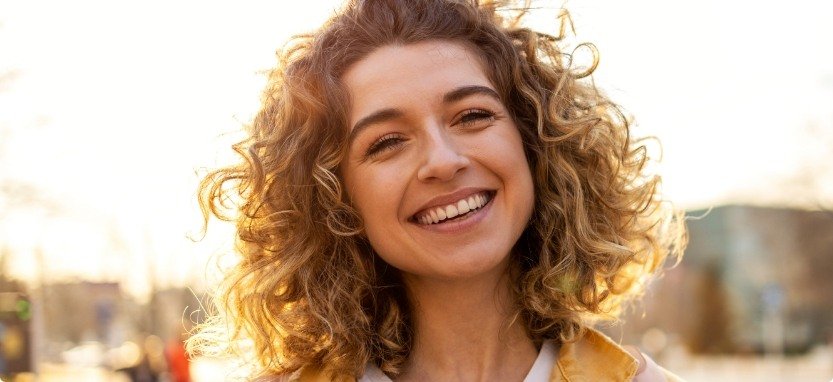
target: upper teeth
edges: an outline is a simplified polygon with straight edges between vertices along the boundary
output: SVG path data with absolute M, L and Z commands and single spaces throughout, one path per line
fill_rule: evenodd
M 487 192 L 481 192 L 447 205 L 434 207 L 419 213 L 416 218 L 421 224 L 432 224 L 461 215 L 482 207 L 490 200 Z

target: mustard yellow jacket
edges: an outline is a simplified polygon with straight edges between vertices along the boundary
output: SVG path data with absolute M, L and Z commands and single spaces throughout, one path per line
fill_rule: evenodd
M 626 350 L 603 334 L 593 329 L 588 329 L 585 335 L 576 342 L 564 344 L 560 347 L 555 366 L 550 376 L 550 382 L 576 382 L 633 381 L 640 363 Z M 311 368 L 305 368 L 299 373 L 288 379 L 292 382 L 355 382 L 356 378 L 348 377 L 333 377 L 317 369 Z M 680 382 L 684 380 L 660 367 L 661 372 L 668 382 Z

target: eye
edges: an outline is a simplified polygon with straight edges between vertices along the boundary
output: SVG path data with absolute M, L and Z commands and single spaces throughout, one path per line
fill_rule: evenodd
M 364 156 L 367 158 L 376 156 L 386 151 L 394 149 L 403 143 L 406 140 L 398 134 L 387 134 L 381 137 L 369 146 Z
M 457 124 L 467 128 L 477 127 L 481 124 L 487 124 L 493 122 L 495 118 L 495 114 L 489 111 L 481 109 L 470 109 L 463 112 L 457 123 Z

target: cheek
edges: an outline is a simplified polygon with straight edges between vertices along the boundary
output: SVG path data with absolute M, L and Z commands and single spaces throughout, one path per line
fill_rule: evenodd
M 395 177 L 385 176 L 384 172 L 367 176 L 359 179 L 354 190 L 354 203 L 364 224 L 364 233 L 374 251 L 386 262 L 398 268 L 402 266 L 395 257 L 390 256 L 398 246 L 402 239 L 397 230 L 399 226 L 398 217 L 398 209 L 401 199 L 400 185 L 395 181 Z
M 404 183 L 401 178 L 402 174 L 389 168 L 379 166 L 375 168 L 355 172 L 348 183 L 348 193 L 364 222 L 366 230 L 374 232 L 391 223 L 391 219 L 396 219 L 404 190 Z
M 531 216 L 534 203 L 534 186 L 533 177 L 527 156 L 524 150 L 522 139 L 519 132 L 515 129 L 501 141 L 505 143 L 501 150 L 506 154 L 497 165 L 501 167 L 504 174 L 511 179 L 507 181 L 511 184 L 519 206 L 518 215 L 527 215 L 527 218 Z
M 522 184 L 522 206 L 524 227 L 531 218 L 533 213 L 535 201 L 535 188 L 530 169 L 526 161 L 524 161 L 525 166 L 525 170 L 523 173 Z

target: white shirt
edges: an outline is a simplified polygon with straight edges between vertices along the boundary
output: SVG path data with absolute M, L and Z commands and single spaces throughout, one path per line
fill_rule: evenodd
M 543 342 L 538 355 L 532 367 L 525 378 L 523 382 L 548 382 L 549 378 L 556 361 L 556 347 L 552 341 L 548 340 Z M 376 365 L 368 364 L 364 373 L 357 382 L 392 382 L 392 380 L 379 369 Z

